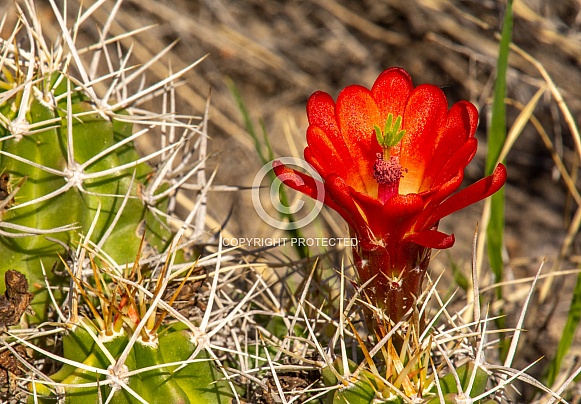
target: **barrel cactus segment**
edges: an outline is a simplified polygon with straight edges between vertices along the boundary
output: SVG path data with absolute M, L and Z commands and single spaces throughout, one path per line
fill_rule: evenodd
M 33 100 L 28 108 L 27 120 L 35 132 L 18 137 L 8 130 L 2 130 L 0 166 L 15 181 L 24 181 L 12 207 L 3 213 L 3 221 L 22 228 L 32 229 L 26 237 L 19 237 L 23 232 L 7 234 L 0 244 L 0 255 L 5 257 L 0 265 L 0 273 L 14 268 L 24 273 L 35 287 L 32 291 L 36 296 L 37 313 L 45 312 L 40 305 L 46 302 L 46 294 L 38 288 L 44 289 L 42 267 L 50 269 L 58 260 L 58 254 L 66 254 L 65 245 L 74 251 L 81 238 L 91 233 L 91 241 L 102 246 L 115 261 L 123 263 L 133 260 L 140 242 L 140 223 L 144 223 L 147 240 L 154 248 L 162 249 L 172 235 L 137 197 L 138 184 L 146 181 L 152 170 L 138 155 L 131 143 L 125 141 L 132 137 L 133 124 L 101 117 L 81 94 L 75 94 L 75 104 L 68 93 L 68 97 L 52 107 L 44 105 L 38 100 Z M 56 98 L 62 95 L 62 87 L 51 90 Z M 48 229 L 59 230 L 48 237 L 41 233 Z M 51 274 L 49 281 L 52 285 L 58 284 L 59 280 Z M 68 282 L 67 277 L 60 277 L 60 282 Z M 156 205 L 160 210 L 163 201 Z M 60 111 L 67 111 L 68 117 Z
M 117 67 L 109 60 L 109 72 L 100 77 L 96 67 L 106 48 L 105 43 L 86 61 L 79 55 L 91 55 L 90 48 L 77 49 L 71 41 L 78 34 L 79 26 L 67 27 L 58 9 L 55 13 L 64 35 L 57 43 L 50 45 L 42 36 L 39 21 L 29 22 L 35 14 L 22 12 L 21 22 L 13 31 L 13 37 L 0 42 L 0 160 L 1 189 L 0 196 L 0 283 L 7 270 L 19 270 L 30 282 L 36 321 L 44 320 L 48 301 L 47 284 L 54 288 L 69 286 L 70 279 L 60 263 L 59 256 L 74 257 L 80 242 L 95 244 L 116 263 L 124 264 L 133 261 L 144 233 L 147 247 L 153 251 L 164 252 L 173 237 L 168 221 L 167 208 L 181 186 L 197 174 L 204 160 L 190 145 L 194 138 L 200 138 L 199 118 L 187 117 L 183 122 L 163 103 L 163 110 L 155 113 L 139 108 L 140 103 L 157 94 L 172 95 L 175 81 L 198 62 L 132 94 L 128 84 L 145 74 L 145 70 L 128 66 L 129 54 L 122 56 Z M 134 144 L 141 139 L 154 135 L 165 140 L 153 140 L 163 145 L 147 155 L 140 155 Z M 30 39 L 29 49 L 16 46 L 19 35 Z M 26 9 L 34 11 L 34 2 L 26 0 Z M 129 77 L 127 70 L 139 70 Z M 53 53 L 52 49 L 68 49 Z M 63 295 L 55 291 L 57 300 Z M 176 154 L 184 160 L 175 161 Z
M 121 43 L 140 31 L 113 36 L 109 33 L 121 2 L 101 2 L 73 14 L 50 2 L 61 35 L 52 43 L 44 37 L 34 0 L 21 0 L 20 20 L 8 39 L 0 39 L 0 253 L 0 278 L 13 269 L 22 273 L 29 282 L 35 316 L 26 316 L 0 339 L 0 354 L 10 345 L 21 347 L 34 354 L 34 367 L 20 361 L 27 374 L 17 380 L 23 396 L 34 402 L 68 402 L 153 403 L 157 402 L 230 403 L 237 393 L 221 364 L 226 348 L 214 345 L 210 339 L 217 333 L 228 333 L 229 320 L 220 317 L 237 314 L 243 305 L 215 318 L 217 310 L 212 298 L 205 302 L 203 319 L 182 315 L 172 306 L 194 269 L 208 265 L 192 246 L 205 230 L 205 199 L 212 180 L 205 177 L 207 112 L 202 116 L 179 115 L 175 110 L 176 85 L 201 59 L 178 71 L 151 81 L 161 71 L 157 65 L 167 48 L 144 64 L 132 65 L 132 52 Z M 99 30 L 99 43 L 80 48 L 83 26 L 95 23 L 92 14 L 113 6 Z M 180 189 L 196 190 L 189 211 L 182 220 L 174 214 Z M 214 256 L 215 280 L 219 280 L 222 258 Z M 196 279 L 201 285 L 207 277 L 202 269 Z M 147 109 L 152 100 L 157 110 Z
M 117 271 L 110 267 L 99 267 L 91 257 L 91 266 L 97 281 L 94 286 L 75 278 L 75 296 L 79 296 L 82 301 L 72 307 L 79 307 L 83 302 L 92 312 L 93 320 L 72 312 L 71 321 L 64 324 L 63 351 L 62 356 L 50 355 L 53 360 L 62 363 L 62 367 L 47 380 L 31 382 L 30 390 L 38 402 L 53 402 L 58 397 L 63 397 L 67 403 L 107 402 L 114 403 L 147 403 L 180 402 L 211 404 L 230 403 L 232 396 L 229 385 L 224 381 L 212 358 L 197 342 L 198 329 L 191 322 L 164 322 L 173 302 L 183 287 L 183 282 L 170 293 L 166 291 L 167 281 L 166 276 L 170 258 L 158 275 L 157 281 L 151 282 L 143 275 L 136 259 L 133 269 L 124 277 L 111 276 Z M 112 287 L 107 287 L 109 278 L 113 283 Z

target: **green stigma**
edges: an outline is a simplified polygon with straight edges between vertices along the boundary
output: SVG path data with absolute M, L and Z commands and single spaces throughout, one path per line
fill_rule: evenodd
M 378 126 L 374 126 L 378 143 L 384 150 L 384 159 L 387 160 L 389 159 L 389 149 L 399 143 L 407 131 L 401 129 L 402 121 L 402 117 L 400 114 L 393 123 L 394 118 L 393 114 L 389 112 L 383 131 Z

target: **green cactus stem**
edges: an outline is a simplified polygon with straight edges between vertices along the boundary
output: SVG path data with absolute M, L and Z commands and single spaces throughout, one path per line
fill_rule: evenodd
M 99 396 L 104 400 L 112 396 L 109 403 L 164 403 L 177 402 L 198 404 L 218 404 L 231 402 L 231 394 L 224 382 L 216 381 L 220 379 L 220 374 L 204 350 L 194 356 L 196 346 L 190 331 L 179 325 L 162 328 L 155 342 L 144 343 L 140 338 L 133 342 L 123 364 L 115 374 L 116 362 L 131 342 L 130 337 L 125 331 L 111 337 L 106 337 L 85 321 L 71 330 L 63 338 L 64 357 L 75 364 L 66 364 L 50 378 L 57 384 L 52 386 L 35 382 L 30 391 L 36 391 L 38 403 L 53 403 L 58 392 L 64 395 L 66 403 L 80 403 L 99 402 Z
M 162 251 L 172 235 L 139 198 L 138 190 L 153 170 L 139 157 L 132 143 L 133 127 L 121 110 L 113 119 L 101 116 L 80 90 L 70 90 L 71 85 L 63 75 L 53 75 L 52 80 L 42 80 L 39 85 L 46 85 L 55 100 L 61 100 L 52 105 L 36 98 L 31 101 L 26 113 L 27 131 L 14 134 L 14 126 L 0 127 L 0 168 L 13 182 L 24 181 L 9 209 L 4 210 L 1 220 L 5 224 L 33 230 L 26 232 L 11 231 L 8 237 L 0 237 L 0 279 L 8 269 L 15 269 L 25 274 L 30 281 L 34 295 L 33 308 L 41 320 L 44 316 L 48 299 L 43 272 L 43 267 L 51 286 L 68 285 L 68 276 L 58 277 L 52 269 L 59 260 L 58 255 L 71 257 L 80 242 L 89 243 L 87 236 L 114 260 L 121 265 L 133 261 L 144 232 L 149 246 Z M 0 118 L 6 122 L 12 122 L 17 118 L 14 111 L 21 109 L 19 92 L 0 104 Z M 51 234 L 35 234 L 46 229 L 62 229 Z M 164 210 L 163 201 L 156 207 Z
M 63 349 L 62 356 L 53 356 L 54 360 L 63 364 L 59 370 L 50 376 L 52 382 L 40 381 L 32 382 L 29 390 L 36 394 L 32 399 L 44 403 L 54 402 L 56 397 L 64 397 L 66 403 L 108 402 L 113 403 L 172 403 L 215 404 L 230 403 L 232 398 L 230 387 L 224 380 L 213 359 L 204 349 L 198 349 L 194 325 L 178 322 L 168 323 L 165 319 L 168 311 L 157 306 L 159 296 L 163 297 L 169 258 L 155 283 L 142 276 L 138 253 L 134 265 L 135 270 L 125 277 L 112 278 L 112 285 L 107 282 L 112 269 L 107 266 L 100 268 L 90 256 L 90 262 L 94 274 L 95 286 L 74 277 L 75 296 L 80 296 L 91 311 L 93 319 L 80 317 L 78 313 L 73 313 L 70 322 L 64 324 Z M 169 305 L 174 302 L 183 286 L 183 281 L 172 295 L 163 300 Z

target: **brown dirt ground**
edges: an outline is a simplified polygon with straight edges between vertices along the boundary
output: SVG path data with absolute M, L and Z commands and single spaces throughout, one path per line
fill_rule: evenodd
M 481 111 L 479 155 L 467 170 L 467 182 L 482 177 L 486 132 L 498 45 L 497 35 L 501 22 L 505 2 L 489 0 L 370 0 L 355 2 L 340 0 L 204 0 L 175 0 L 170 3 L 154 0 L 125 0 L 111 33 L 116 34 L 154 24 L 155 28 L 137 37 L 134 56 L 143 63 L 172 42 L 178 40 L 167 57 L 175 71 L 205 55 L 206 59 L 188 75 L 186 84 L 179 89 L 178 113 L 202 114 L 210 91 L 211 149 L 216 155 L 211 164 L 219 169 L 215 184 L 250 186 L 260 165 L 226 83 L 228 78 L 238 86 L 253 118 L 263 120 L 277 156 L 292 155 L 289 137 L 302 155 L 306 125 L 304 107 L 308 96 L 316 90 L 326 90 L 335 97 L 341 88 L 354 83 L 370 86 L 381 71 L 390 66 L 401 66 L 408 70 L 416 84 L 427 82 L 443 87 L 451 103 L 461 99 L 471 100 Z M 543 258 L 547 257 L 547 272 L 560 251 L 573 214 L 577 208 L 557 172 L 551 154 L 530 122 L 507 156 L 509 179 L 506 191 L 506 255 L 508 276 L 517 279 L 534 274 Z M 581 118 L 581 3 L 577 0 L 543 1 L 515 1 L 514 43 L 541 63 L 559 89 L 575 120 Z M 544 303 L 525 326 L 529 331 L 528 349 L 523 351 L 520 366 L 543 355 L 551 356 L 567 312 L 574 276 L 558 278 Z M 255 215 L 248 190 L 234 193 L 216 193 L 210 197 L 209 212 L 216 224 L 227 221 L 226 229 L 231 235 L 251 237 L 272 236 L 272 230 Z M 554 98 L 546 92 L 535 110 L 535 115 L 553 143 L 556 154 L 575 178 L 579 160 L 570 129 Z M 539 72 L 528 60 L 512 52 L 508 77 L 509 128 L 519 111 L 512 103 L 526 104 L 544 81 Z M 456 233 L 457 247 L 438 256 L 441 268 L 453 261 L 468 269 L 473 230 L 480 219 L 481 206 L 476 206 L 443 221 L 442 229 Z M 38 0 L 38 11 L 45 20 L 45 31 L 50 35 L 58 35 L 48 1 Z M 524 286 L 507 288 L 506 309 L 516 315 Z M 574 238 L 560 269 L 573 269 L 577 264 L 578 238 Z M 0 13 L 14 19 L 14 5 L 10 2 L 2 2 Z M 68 1 L 72 16 L 77 9 L 77 1 Z M 103 22 L 108 15 L 100 10 L 95 16 Z M 96 30 L 85 34 L 90 38 L 99 34 Z

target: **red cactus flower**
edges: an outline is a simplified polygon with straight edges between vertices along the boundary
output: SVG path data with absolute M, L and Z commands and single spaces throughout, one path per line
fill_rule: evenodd
M 464 169 L 475 155 L 478 143 L 474 136 L 479 115 L 474 105 L 466 101 L 455 103 L 449 111 L 445 95 L 440 88 L 427 84 L 413 87 L 410 76 L 402 68 L 390 68 L 379 76 L 370 90 L 358 85 L 351 85 L 342 90 L 335 103 L 328 93 L 316 92 L 310 98 L 307 105 L 309 124 L 306 137 L 308 145 L 304 152 L 305 159 L 319 172 L 324 182 L 324 203 L 338 212 L 348 223 L 352 235 L 357 237 L 358 245 L 353 249 L 354 261 L 362 284 L 375 277 L 366 290 L 367 296 L 396 322 L 406 313 L 420 293 L 432 248 L 443 249 L 453 246 L 454 237 L 436 230 L 440 219 L 489 196 L 501 188 L 507 179 L 504 165 L 499 165 L 491 175 L 456 193 L 462 182 Z M 314 198 L 318 196 L 316 179 L 278 163 L 274 163 L 275 173 L 284 184 Z

